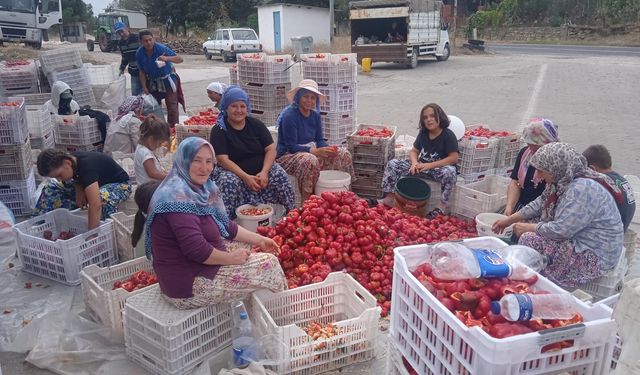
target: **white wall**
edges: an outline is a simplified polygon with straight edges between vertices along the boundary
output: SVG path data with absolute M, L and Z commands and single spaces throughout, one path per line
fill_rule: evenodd
M 285 4 L 273 4 L 275 5 L 262 6 L 258 8 L 258 16 L 260 40 L 266 52 L 274 52 L 273 11 L 281 11 L 280 21 L 281 23 L 281 43 L 283 49 L 291 47 L 291 38 L 301 36 L 312 36 L 314 44 L 330 42 L 330 18 L 329 9 Z

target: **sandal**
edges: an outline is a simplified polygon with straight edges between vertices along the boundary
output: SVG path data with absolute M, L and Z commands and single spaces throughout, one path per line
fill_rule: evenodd
M 443 210 L 439 208 L 435 208 L 427 214 L 427 218 L 429 219 L 433 219 L 440 215 L 442 215 L 444 216 L 445 214 Z

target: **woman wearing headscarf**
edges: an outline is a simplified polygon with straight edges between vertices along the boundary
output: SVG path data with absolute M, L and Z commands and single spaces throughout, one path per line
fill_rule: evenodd
M 295 202 L 295 195 L 285 170 L 279 165 L 275 163 L 276 149 L 270 132 L 261 121 L 247 115 L 250 110 L 250 104 L 248 96 L 242 89 L 236 86 L 231 86 L 225 92 L 221 100 L 221 111 L 217 119 L 217 125 L 211 130 L 210 141 L 216 153 L 220 167 L 216 169 L 213 176 L 214 180 L 219 187 L 229 216 L 235 219 L 237 207 L 246 204 L 276 203 L 283 206 L 288 210 L 293 209 Z
M 211 101 L 215 103 L 214 108 L 219 111 L 220 107 L 221 101 L 222 96 L 228 87 L 229 86 L 225 84 L 220 82 L 211 82 L 207 87 L 206 91 L 208 96 Z
M 130 96 L 125 99 L 123 103 L 119 106 L 117 116 L 107 129 L 106 138 L 103 151 L 110 154 L 115 151 L 121 152 L 127 154 L 134 153 L 139 139 L 139 131 L 142 120 L 142 113 L 144 101 L 142 96 Z
M 530 164 L 531 157 L 535 154 L 538 149 L 548 143 L 560 141 L 558 134 L 558 128 L 551 120 L 543 118 L 535 118 L 530 120 L 523 130 L 522 139 L 528 145 L 521 149 L 516 159 L 514 167 L 511 173 L 511 182 L 507 191 L 507 203 L 505 209 L 505 215 L 510 215 L 539 197 L 545 189 L 545 183 L 538 172 Z
M 69 85 L 61 81 L 55 81 L 51 88 L 51 99 L 44 104 L 44 109 L 49 113 L 59 115 L 69 115 L 76 114 L 80 108 L 77 102 L 73 98 L 73 92 L 69 86 Z
M 545 189 L 540 197 L 507 218 L 496 222 L 493 227 L 494 232 L 499 233 L 505 228 L 513 224 L 515 235 L 519 237 L 519 244 L 531 247 L 550 258 L 550 263 L 543 272 L 548 278 L 564 287 L 570 288 L 589 282 L 602 276 L 616 266 L 621 255 L 623 247 L 623 227 L 616 203 L 622 201 L 623 195 L 612 180 L 607 176 L 594 171 L 587 166 L 586 159 L 567 143 L 555 142 L 542 146 L 530 160 L 530 165 L 534 167 L 546 184 Z M 539 223 L 524 223 L 537 217 L 541 218 Z
M 278 130 L 277 161 L 288 173 L 296 178 L 301 191 L 302 201 L 306 200 L 313 192 L 321 170 L 337 170 L 349 173 L 353 182 L 355 178 L 351 155 L 345 148 L 334 146 L 329 146 L 324 139 L 322 124 L 319 111 L 319 104 L 325 100 L 325 96 L 319 91 L 317 83 L 309 79 L 303 79 L 298 86 L 287 93 L 287 97 L 291 104 L 284 109 L 277 119 L 275 125 Z
M 209 178 L 215 167 L 216 157 L 213 149 L 208 142 L 198 137 L 190 137 L 181 142 L 176 153 L 172 169 L 153 195 L 149 208 L 146 223 L 145 248 L 147 257 L 152 259 L 153 265 L 163 296 L 179 309 L 189 309 L 246 298 L 252 292 L 259 289 L 281 291 L 286 288 L 286 280 L 275 253 L 279 252 L 279 248 L 273 240 L 248 231 L 229 219 L 216 184 Z M 247 246 L 237 246 L 237 242 L 259 247 L 264 253 L 252 253 Z

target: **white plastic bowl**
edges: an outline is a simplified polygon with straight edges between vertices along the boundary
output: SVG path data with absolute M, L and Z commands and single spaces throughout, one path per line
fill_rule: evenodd
M 236 209 L 236 214 L 237 218 L 236 220 L 237 224 L 252 232 L 256 232 L 258 226 L 270 226 L 274 215 L 274 211 L 272 206 L 266 204 L 262 204 L 255 206 L 247 204 L 241 206 Z M 267 208 L 270 210 L 266 214 L 254 216 L 246 215 L 240 213 L 244 210 L 251 208 Z
M 487 236 L 503 238 L 511 238 L 513 231 L 513 225 L 505 228 L 503 232 L 499 234 L 494 233 L 492 230 L 492 226 L 495 222 L 499 220 L 505 219 L 508 217 L 502 214 L 494 213 L 480 213 L 475 217 L 477 231 L 479 236 Z

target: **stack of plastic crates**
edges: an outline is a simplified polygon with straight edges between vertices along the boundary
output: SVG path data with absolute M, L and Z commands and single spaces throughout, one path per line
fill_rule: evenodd
M 247 91 L 252 105 L 251 116 L 259 119 L 267 126 L 273 126 L 281 110 L 287 105 L 286 94 L 291 89 L 291 75 L 290 71 L 291 61 L 291 56 L 287 55 L 276 55 L 270 56 L 263 53 L 252 53 L 250 54 L 239 54 L 237 60 L 237 68 L 238 84 Z
M 26 117 L 26 110 L 23 98 L 19 97 L 0 98 L 0 200 L 17 216 L 31 215 L 35 201 L 35 182 L 31 154 L 31 147 Z
M 55 143 L 57 148 L 70 152 L 81 151 L 100 151 L 102 148 L 102 137 L 97 124 L 96 120 L 88 116 L 68 115 L 70 116 L 53 115 Z
M 53 130 L 52 116 L 46 109 L 42 109 L 42 106 L 32 105 L 26 105 L 26 115 L 29 132 L 29 136 L 31 143 L 31 148 L 42 150 L 49 148 L 53 148 L 55 145 Z
M 356 54 L 334 54 L 324 53 L 322 54 L 305 54 L 301 56 L 302 64 L 302 74 L 304 79 L 311 79 L 318 83 L 320 92 L 324 94 L 326 98 L 325 102 L 320 104 L 320 109 L 323 125 L 323 133 L 328 142 L 332 144 L 339 144 L 344 143 L 347 137 L 352 133 L 356 126 L 357 88 L 357 63 Z
M 91 87 L 88 70 L 83 64 L 78 50 L 66 48 L 43 52 L 40 58 L 40 62 L 42 69 L 48 80 L 51 87 L 55 81 L 61 81 L 66 83 L 72 89 L 74 96 L 74 100 L 81 106 L 89 105 L 95 107 L 96 101 Z
M 347 145 L 352 157 L 355 175 L 355 181 L 351 183 L 352 191 L 364 198 L 371 198 L 378 199 L 383 198 L 383 193 L 381 185 L 385 167 L 388 161 L 395 157 L 395 145 L 397 134 L 397 128 L 394 126 L 380 125 L 368 125 L 360 124 L 354 133 L 347 137 Z M 377 130 L 381 130 L 385 128 L 392 130 L 392 136 L 387 138 L 361 136 L 357 135 L 358 130 L 372 128 Z
M 464 180 L 464 183 L 470 183 L 479 181 L 485 178 L 486 176 L 495 174 L 495 168 L 498 157 L 501 142 L 500 138 L 489 138 L 470 135 L 465 135 L 458 143 L 459 150 L 458 171 Z M 466 127 L 467 131 L 473 130 L 484 125 L 474 125 Z
M 0 96 L 11 96 L 23 94 L 39 93 L 37 68 L 34 60 L 17 60 L 15 61 L 4 61 L 0 62 Z

